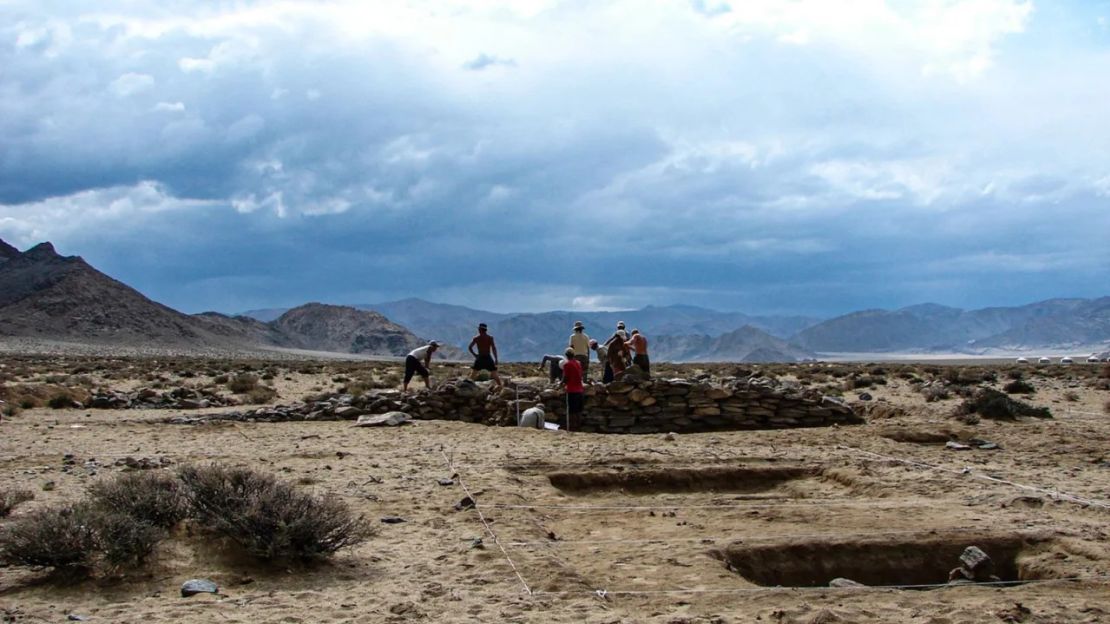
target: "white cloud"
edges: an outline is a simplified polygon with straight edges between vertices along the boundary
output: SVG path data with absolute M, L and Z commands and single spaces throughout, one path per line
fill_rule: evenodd
M 159 102 L 151 109 L 158 112 L 182 112 L 186 110 L 186 105 L 182 102 L 163 102 Z
M 134 73 L 129 72 L 120 76 L 112 82 L 111 87 L 114 92 L 120 97 L 128 97 L 151 89 L 155 83 L 154 77 L 148 74 Z
M 46 240 L 63 241 L 75 235 L 115 227 L 123 227 L 144 215 L 168 212 L 213 209 L 222 206 L 222 202 L 176 198 L 157 182 L 143 181 L 134 185 L 97 189 L 21 204 L 0 204 L 0 229 L 6 231 L 11 243 L 22 247 Z

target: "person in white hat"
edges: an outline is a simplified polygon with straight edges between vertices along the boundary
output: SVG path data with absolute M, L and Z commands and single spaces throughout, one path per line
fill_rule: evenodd
M 580 321 L 576 321 L 574 325 L 574 330 L 568 341 L 568 347 L 573 350 L 574 359 L 581 364 L 583 381 L 588 380 L 588 371 L 590 356 L 589 336 L 584 331 L 584 324 Z

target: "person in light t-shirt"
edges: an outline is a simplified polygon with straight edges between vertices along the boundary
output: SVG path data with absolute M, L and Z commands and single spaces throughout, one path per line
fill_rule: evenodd
M 406 356 L 403 386 L 403 393 L 407 393 L 409 384 L 413 376 L 419 374 L 422 378 L 426 387 L 430 387 L 430 375 L 429 368 L 432 355 L 438 348 L 438 343 L 433 340 L 426 345 L 413 350 Z
M 573 352 L 572 358 L 578 361 L 581 367 L 583 380 L 587 380 L 590 356 L 589 337 L 584 331 L 584 324 L 580 321 L 576 321 L 574 325 L 574 330 L 568 341 L 568 346 Z

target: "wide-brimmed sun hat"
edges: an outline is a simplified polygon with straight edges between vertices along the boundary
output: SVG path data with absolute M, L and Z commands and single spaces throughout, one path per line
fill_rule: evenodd
M 584 325 L 582 321 L 576 321 L 574 324 L 574 329 L 583 329 Z

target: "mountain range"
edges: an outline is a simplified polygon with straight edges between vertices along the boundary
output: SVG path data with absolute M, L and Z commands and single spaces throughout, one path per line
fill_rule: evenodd
M 0 240 L 0 336 L 28 337 L 53 341 L 130 346 L 165 346 L 195 349 L 288 349 L 399 356 L 433 337 L 446 344 L 441 355 L 454 359 L 465 358 L 463 351 L 479 322 L 486 322 L 497 341 L 502 360 L 531 361 L 564 348 L 575 320 L 584 322 L 591 336 L 605 341 L 620 320 L 648 335 L 653 359 L 676 361 L 796 361 L 837 353 L 957 352 L 979 354 L 1040 349 L 1104 349 L 1110 345 L 1110 296 L 1097 299 L 1054 299 L 1021 306 L 966 310 L 927 303 L 893 310 L 864 310 L 824 320 L 801 316 L 753 316 L 737 312 L 722 312 L 688 305 L 656 306 L 617 312 L 585 312 L 499 313 L 414 299 L 348 306 L 311 303 L 291 309 L 254 310 L 237 316 L 211 312 L 188 315 L 153 301 L 132 288 L 100 272 L 79 257 L 59 255 L 50 243 L 42 243 L 23 252 Z

